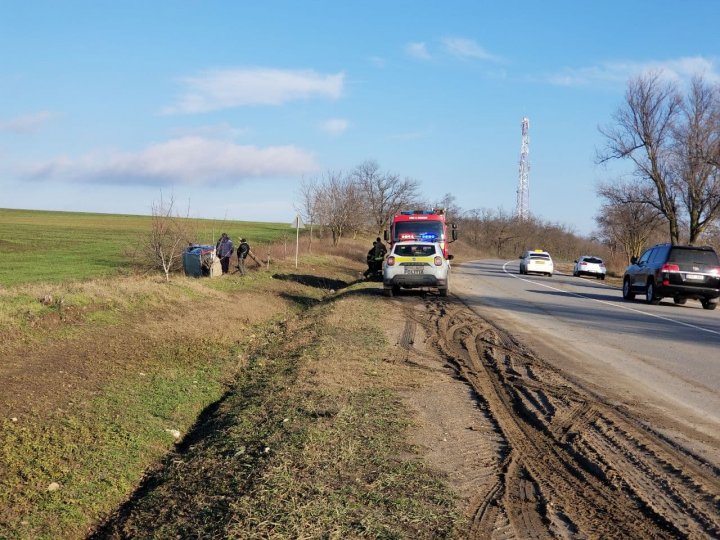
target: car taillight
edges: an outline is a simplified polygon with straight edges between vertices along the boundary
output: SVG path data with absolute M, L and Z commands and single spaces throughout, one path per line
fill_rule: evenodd
M 679 266 L 675 264 L 669 264 L 665 263 L 661 268 L 661 272 L 679 272 L 680 270 Z
M 587 263 L 583 262 L 582 263 L 581 261 L 580 266 L 587 266 Z
M 708 269 L 708 273 L 709 273 L 716 276 L 720 276 L 720 267 L 714 267 L 716 268 L 712 268 Z
M 437 266 L 442 266 L 443 262 L 443 261 L 442 257 L 438 256 L 437 255 L 434 259 L 434 264 Z
M 387 265 L 389 266 L 393 266 L 395 263 L 395 257 L 393 256 L 389 256 L 386 261 Z

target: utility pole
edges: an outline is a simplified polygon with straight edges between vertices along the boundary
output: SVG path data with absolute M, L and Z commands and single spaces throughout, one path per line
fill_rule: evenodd
M 528 157 L 529 151 L 529 120 L 526 116 L 522 121 L 521 125 L 522 129 L 522 138 L 519 167 L 519 176 L 517 192 L 516 213 L 516 217 L 523 221 L 527 220 L 530 216 L 529 201 L 529 161 Z

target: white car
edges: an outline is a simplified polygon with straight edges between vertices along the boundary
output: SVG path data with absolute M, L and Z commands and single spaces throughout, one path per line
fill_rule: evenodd
M 548 252 L 537 249 L 527 251 L 519 257 L 520 259 L 519 268 L 520 274 L 527 274 L 531 272 L 536 273 L 545 274 L 552 277 L 554 271 L 554 267 L 552 259 Z
M 439 244 L 431 242 L 411 241 L 405 241 L 394 243 L 383 264 L 383 281 L 385 294 L 391 296 L 398 294 L 401 288 L 414 288 L 427 287 L 436 288 L 441 296 L 447 296 L 449 288 L 450 266 L 451 255 L 446 259 Z
M 586 275 L 593 276 L 604 281 L 606 273 L 606 268 L 602 259 L 594 256 L 581 256 L 575 261 L 575 265 L 573 271 L 573 276 L 578 277 L 582 275 Z

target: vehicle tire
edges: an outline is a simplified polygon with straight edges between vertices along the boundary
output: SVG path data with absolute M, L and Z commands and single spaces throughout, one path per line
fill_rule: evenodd
M 605 274 L 601 274 L 599 277 L 600 280 L 605 280 Z
M 392 294 L 395 295 L 399 295 L 400 291 L 400 287 L 398 285 L 394 285 L 391 290 Z
M 687 301 L 687 298 L 681 297 L 674 297 L 674 303 L 678 305 L 685 305 Z
M 384 291 L 384 295 L 388 297 L 393 297 L 393 289 L 391 288 L 385 288 Z
M 547 276 L 552 278 L 553 276 L 553 274 L 552 273 L 548 273 Z
M 701 301 L 703 309 L 710 310 L 715 310 L 718 304 L 717 302 L 712 302 L 709 300 L 705 299 L 701 300 Z
M 574 271 L 573 273 L 573 277 L 578 277 L 581 275 L 578 272 Z
M 630 281 L 629 279 L 625 279 L 623 283 L 623 287 L 622 291 L 623 297 L 626 300 L 634 300 L 635 296 L 635 294 L 632 290 L 631 286 Z
M 646 302 L 649 304 L 655 305 L 659 304 L 661 298 L 656 295 L 656 291 L 655 286 L 653 281 L 649 281 L 646 286 Z
M 439 295 L 442 297 L 447 297 L 448 295 L 448 288 L 446 287 L 442 288 L 439 288 Z

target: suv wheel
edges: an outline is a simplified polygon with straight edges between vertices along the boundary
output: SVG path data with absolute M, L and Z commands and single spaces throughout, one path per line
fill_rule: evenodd
M 627 300 L 632 300 L 635 298 L 635 294 L 632 290 L 629 278 L 626 278 L 623 283 L 623 298 Z
M 654 283 L 655 282 L 649 281 L 646 287 L 646 302 L 650 304 L 656 305 L 660 303 L 661 298 L 656 295 Z
M 676 296 L 674 299 L 675 304 L 681 305 L 685 305 L 687 301 L 687 298 Z
M 718 304 L 717 302 L 712 302 L 711 300 L 707 299 L 703 299 L 702 301 L 701 299 L 702 307 L 707 310 L 715 310 Z

